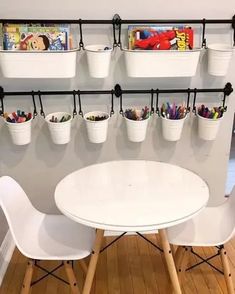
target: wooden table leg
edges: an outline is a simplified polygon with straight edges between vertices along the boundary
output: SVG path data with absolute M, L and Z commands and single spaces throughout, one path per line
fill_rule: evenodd
M 95 273 L 99 255 L 101 247 L 104 234 L 104 230 L 98 229 L 97 228 L 95 241 L 94 245 L 93 252 L 91 256 L 89 264 L 87 273 L 83 290 L 82 294 L 89 294 L 91 290 L 93 280 Z
M 176 294 L 182 294 L 179 281 L 173 258 L 172 253 L 165 229 L 161 229 L 158 231 L 160 236 L 164 253 L 171 281 L 173 286 L 174 292 Z

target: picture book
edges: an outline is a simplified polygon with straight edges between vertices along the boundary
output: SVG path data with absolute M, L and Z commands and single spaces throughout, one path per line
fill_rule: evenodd
M 20 25 L 6 24 L 3 29 L 4 33 L 3 40 L 5 50 L 27 50 L 31 51 L 40 50 L 47 50 L 51 51 L 58 50 L 70 50 L 70 29 L 69 25 L 46 26 L 32 25 Z
M 184 26 L 180 25 L 180 26 L 136 26 L 128 26 L 128 33 L 129 49 L 132 50 L 182 50 L 180 51 L 189 50 L 193 50 L 193 29 L 188 26 Z

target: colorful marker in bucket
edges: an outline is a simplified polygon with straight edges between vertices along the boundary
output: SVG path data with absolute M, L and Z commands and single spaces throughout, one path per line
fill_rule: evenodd
M 202 116 L 202 117 L 210 119 L 217 119 L 222 117 L 224 112 L 224 108 L 220 106 L 221 107 L 213 107 L 210 109 L 203 104 L 202 105 L 198 107 L 198 112 L 197 110 L 198 115 Z
M 28 121 L 32 118 L 32 113 L 27 113 L 23 111 L 19 110 L 15 111 L 17 112 L 13 112 L 10 114 L 6 113 L 4 114 L 4 118 L 5 118 L 7 122 L 14 123 L 22 123 Z
M 168 101 L 167 103 L 163 103 L 160 112 L 161 110 L 161 116 L 168 119 L 175 120 L 182 119 L 186 116 L 187 112 L 187 110 L 184 104 L 177 106 L 175 103 L 171 104 Z

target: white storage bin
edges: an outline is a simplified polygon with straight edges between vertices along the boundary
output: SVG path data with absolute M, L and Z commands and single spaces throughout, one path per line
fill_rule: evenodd
M 128 77 L 144 77 L 148 78 L 153 77 L 175 77 L 194 76 L 196 73 L 198 63 L 200 55 L 201 49 L 189 50 L 185 51 L 167 50 L 129 50 L 125 49 L 124 51 L 127 73 Z
M 31 141 L 31 123 L 33 118 L 30 119 L 30 120 L 20 123 L 15 123 L 7 122 L 5 119 L 5 123 L 6 123 L 9 130 L 13 144 L 18 145 L 26 145 L 30 143 Z
M 109 74 L 110 63 L 111 59 L 111 55 L 113 50 L 110 46 L 102 45 L 89 45 L 85 47 L 85 49 L 87 56 L 88 66 L 89 72 L 91 77 L 98 78 L 106 78 Z M 104 48 L 109 48 L 105 50 Z
M 224 44 L 210 44 L 212 45 L 208 45 L 208 73 L 215 76 L 222 76 L 226 75 L 229 67 L 233 52 L 233 48 L 231 46 Z
M 54 144 L 58 144 L 60 145 L 69 143 L 71 135 L 71 127 L 72 117 L 69 113 L 63 112 L 57 112 L 49 114 L 48 114 L 45 119 L 48 125 L 49 130 L 51 135 L 52 140 Z M 69 117 L 71 118 L 66 121 L 62 122 L 53 122 L 50 121 L 53 116 L 57 118 L 58 120 L 59 121 L 63 118 L 61 117 Z
M 169 119 L 161 116 L 162 122 L 162 130 L 164 139 L 168 141 L 178 141 L 181 137 L 181 135 L 185 120 L 187 116 L 187 114 L 184 118 L 180 119 Z
M 199 115 L 197 115 L 198 119 L 198 134 L 201 139 L 211 141 L 211 140 L 215 140 L 220 126 L 221 121 L 223 118 L 223 117 L 215 119 L 205 118 Z
M 76 72 L 76 64 L 77 52 L 79 49 L 63 51 L 12 51 L 0 50 L 0 69 L 4 77 L 9 78 L 71 78 L 75 76 Z
M 143 142 L 145 139 L 147 130 L 148 122 L 150 118 L 149 116 L 147 119 L 141 120 L 132 120 L 125 117 L 124 117 L 126 122 L 127 132 L 128 139 L 132 142 Z
M 86 123 L 87 132 L 88 134 L 88 138 L 91 143 L 102 143 L 106 141 L 108 128 L 108 122 L 110 118 L 109 114 L 105 112 L 98 111 L 94 111 L 92 112 L 87 113 L 84 115 L 84 119 Z M 106 118 L 105 120 L 95 121 L 90 120 L 87 118 L 91 116 L 105 116 Z

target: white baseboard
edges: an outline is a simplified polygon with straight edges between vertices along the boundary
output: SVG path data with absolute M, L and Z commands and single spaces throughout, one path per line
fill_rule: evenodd
M 8 231 L 4 239 L 0 248 L 0 287 L 2 283 L 2 282 L 8 266 L 10 262 L 11 258 L 15 248 L 15 244 L 13 240 L 12 236 L 9 230 Z

